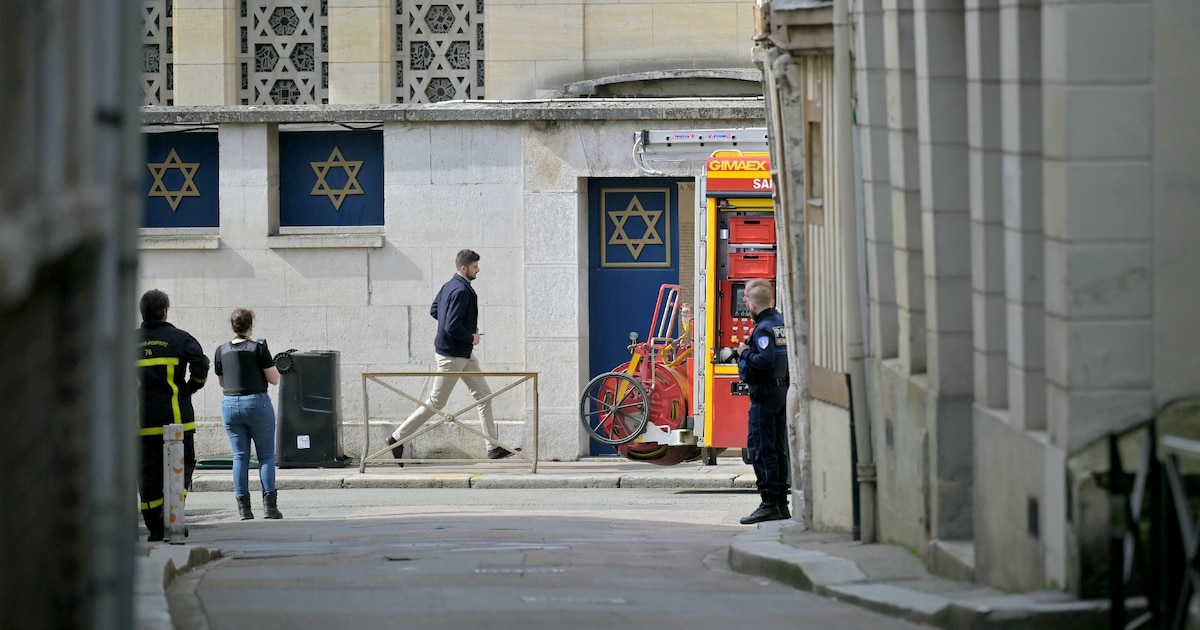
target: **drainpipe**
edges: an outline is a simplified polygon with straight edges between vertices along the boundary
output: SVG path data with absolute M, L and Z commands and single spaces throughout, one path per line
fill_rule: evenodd
M 858 248 L 854 151 L 851 114 L 852 110 L 851 86 L 852 68 L 850 48 L 849 0 L 833 0 L 834 58 L 833 92 L 834 106 L 835 144 L 837 148 L 838 194 L 841 217 L 841 238 L 843 250 L 845 333 L 850 385 L 852 421 L 854 425 L 857 481 L 859 485 L 860 539 L 863 543 L 876 542 L 875 514 L 876 478 L 872 444 L 871 423 L 867 407 L 864 365 L 863 325 L 860 298 L 861 289 Z

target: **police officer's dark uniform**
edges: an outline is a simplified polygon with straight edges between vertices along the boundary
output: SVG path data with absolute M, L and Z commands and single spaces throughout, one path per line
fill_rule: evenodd
M 185 489 L 190 489 L 195 463 L 194 439 L 195 423 L 191 395 L 205 384 L 210 362 L 193 336 L 165 321 L 143 321 L 139 333 L 138 362 L 141 466 L 139 487 L 143 519 L 150 533 L 149 541 L 162 540 L 164 533 L 163 510 L 163 425 L 182 424 L 184 428 Z
M 788 481 L 789 454 L 786 425 L 786 394 L 789 383 L 785 326 L 782 315 L 775 308 L 767 307 L 754 316 L 755 327 L 738 358 L 739 377 L 749 387 L 750 403 L 748 422 L 748 449 L 762 502 L 754 512 L 740 521 L 744 524 L 791 518 L 787 505 L 789 488 Z

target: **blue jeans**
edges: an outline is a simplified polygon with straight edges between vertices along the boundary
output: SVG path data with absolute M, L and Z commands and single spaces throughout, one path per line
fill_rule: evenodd
M 786 409 L 786 387 L 760 387 L 749 396 L 751 401 L 748 420 L 748 449 L 760 496 L 764 503 L 786 505 L 789 491 L 789 450 L 787 440 Z
M 259 475 L 263 493 L 276 492 L 275 441 L 276 416 L 271 401 L 266 393 L 239 396 L 224 396 L 222 404 L 222 418 L 233 452 L 233 477 L 235 496 L 248 496 L 248 476 L 250 453 L 250 442 L 253 440 L 259 464 Z

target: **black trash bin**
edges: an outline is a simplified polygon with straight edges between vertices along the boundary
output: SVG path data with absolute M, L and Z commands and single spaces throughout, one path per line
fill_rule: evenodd
M 289 350 L 275 356 L 276 365 L 280 373 L 279 402 L 276 443 L 277 465 L 282 468 L 327 467 L 344 467 L 349 459 L 342 451 L 340 433 L 339 354 L 335 351 L 317 351 L 301 352 Z

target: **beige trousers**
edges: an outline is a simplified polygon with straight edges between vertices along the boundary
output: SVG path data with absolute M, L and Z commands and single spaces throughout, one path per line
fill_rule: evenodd
M 430 406 L 439 410 L 443 408 L 460 376 L 433 376 L 432 388 L 426 402 Z M 422 406 L 417 408 L 392 434 L 396 440 L 402 441 L 417 431 L 433 416 L 434 412 Z M 451 357 L 435 354 L 438 372 L 477 372 L 481 371 L 478 361 L 473 356 L 469 358 Z M 491 395 L 491 391 L 484 376 L 463 376 L 462 380 L 476 401 Z M 491 402 L 488 401 L 477 406 L 478 415 L 484 432 L 493 439 L 497 436 L 492 414 Z M 489 441 L 487 445 L 489 449 L 493 444 Z

